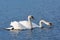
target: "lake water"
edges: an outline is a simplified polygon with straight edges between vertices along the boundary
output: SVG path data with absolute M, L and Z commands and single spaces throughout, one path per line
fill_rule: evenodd
M 0 0 L 0 40 L 60 40 L 60 0 Z M 52 22 L 53 25 L 51 26 L 52 28 L 47 27 L 49 26 L 44 25 L 43 24 L 44 28 L 45 29 L 35 28 L 31 31 L 32 30 L 19 30 L 9 31 L 2 29 L 5 28 L 10 27 L 10 23 L 11 21 L 15 21 L 16 19 L 16 21 L 27 20 L 27 16 L 29 15 L 33 15 L 35 18 L 35 20 L 33 20 L 34 23 L 39 24 L 39 21 L 42 19 L 46 20 L 50 22 Z

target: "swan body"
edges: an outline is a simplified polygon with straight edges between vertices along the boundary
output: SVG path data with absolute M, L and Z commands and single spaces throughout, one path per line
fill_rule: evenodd
M 8 29 L 12 30 L 15 29 L 26 29 L 26 27 L 25 27 L 18 22 L 16 21 L 12 21 L 14 22 L 11 22 L 10 26 L 12 27 L 8 28 L 5 29 Z

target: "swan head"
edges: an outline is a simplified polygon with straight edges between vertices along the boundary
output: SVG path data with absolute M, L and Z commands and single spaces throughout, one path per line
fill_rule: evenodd
M 50 22 L 48 22 L 44 20 L 40 20 L 39 24 L 42 29 L 42 25 L 43 23 L 49 26 L 52 26 L 52 23 Z
M 50 22 L 46 25 L 51 26 L 52 26 L 52 22 L 51 24 Z
M 29 14 L 28 19 L 32 19 L 31 20 L 35 18 L 31 15 L 30 16 Z

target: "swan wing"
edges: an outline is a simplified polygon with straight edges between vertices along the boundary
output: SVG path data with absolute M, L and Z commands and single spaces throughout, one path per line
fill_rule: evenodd
M 23 25 L 26 29 L 31 29 L 31 27 L 28 22 L 29 21 L 19 21 L 19 23 Z
M 12 21 L 10 25 L 15 29 L 26 29 L 23 25 L 16 21 L 13 21 L 13 23 Z
M 37 24 L 32 22 L 32 24 L 33 28 L 38 27 L 40 26 L 38 25 Z

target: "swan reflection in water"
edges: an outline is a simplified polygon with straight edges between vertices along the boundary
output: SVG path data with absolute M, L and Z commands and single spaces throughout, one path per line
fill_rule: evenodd
M 9 36 L 10 36 L 9 40 L 17 40 L 19 32 L 21 31 L 19 30 L 5 30 L 9 32 Z
M 30 39 L 32 37 L 32 33 L 31 30 L 10 30 L 9 33 L 10 31 L 9 36 L 10 34 L 11 38 L 10 40 L 14 40 L 21 39 Z

